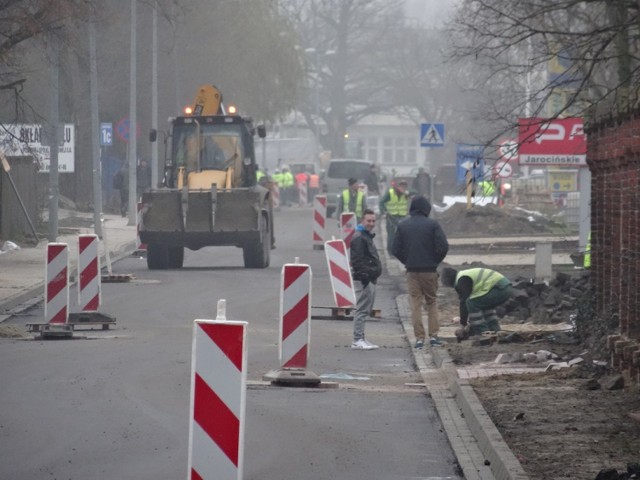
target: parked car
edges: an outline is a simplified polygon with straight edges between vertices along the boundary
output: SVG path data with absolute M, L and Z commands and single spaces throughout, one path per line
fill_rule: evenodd
M 294 176 L 299 173 L 316 173 L 316 165 L 313 163 L 290 163 L 289 166 L 291 171 Z
M 359 182 L 364 183 L 369 175 L 372 163 L 371 161 L 360 159 L 331 159 L 321 181 L 321 188 L 323 193 L 327 195 L 327 217 L 330 217 L 337 209 L 339 197 L 344 189 L 348 187 L 348 178 L 356 178 Z

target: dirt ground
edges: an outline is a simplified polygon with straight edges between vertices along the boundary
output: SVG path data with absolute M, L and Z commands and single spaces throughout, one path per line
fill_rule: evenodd
M 446 234 L 451 237 L 456 237 L 474 235 L 485 237 L 489 236 L 516 235 L 556 233 L 569 233 L 570 229 L 566 227 L 562 219 L 561 211 L 553 207 L 548 207 L 544 214 L 537 212 L 515 207 L 506 207 L 502 208 L 492 204 L 484 206 L 475 206 L 469 210 L 464 203 L 456 203 L 443 212 L 434 212 L 433 218 L 438 220 Z
M 471 340 L 448 344 L 447 349 L 455 364 L 462 366 L 493 362 L 500 353 L 535 353 L 543 349 L 558 356 L 557 361 L 574 359 L 581 356 L 585 359 L 584 366 L 537 373 L 488 377 L 472 380 L 473 387 L 490 417 L 532 480 L 571 479 L 579 480 L 640 478 L 640 468 L 634 470 L 640 462 L 640 396 L 637 389 L 626 386 L 620 389 L 609 388 L 619 377 L 605 366 L 606 355 L 590 349 L 585 342 L 577 340 L 574 335 L 545 333 L 528 337 L 524 341 L 483 345 L 474 344 Z M 439 309 L 441 313 L 441 326 L 451 326 L 459 313 L 457 297 L 454 290 L 442 287 L 439 291 Z M 493 267 L 511 278 L 532 275 L 527 267 Z M 598 476 L 599 472 L 607 469 L 610 476 Z M 626 474 L 630 463 L 629 472 L 638 472 L 637 477 Z M 603 364 L 594 366 L 593 360 L 602 360 Z M 513 363 L 513 366 L 521 366 L 525 363 Z

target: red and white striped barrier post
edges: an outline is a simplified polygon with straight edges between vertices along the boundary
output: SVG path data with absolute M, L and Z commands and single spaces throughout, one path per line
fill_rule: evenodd
M 247 322 L 241 321 L 211 320 L 195 320 L 194 325 L 192 356 L 188 478 L 192 480 L 242 480 L 244 445 L 247 358 L 246 337 Z
M 306 369 L 309 355 L 311 305 L 311 285 L 312 273 L 309 265 L 298 264 L 296 258 L 296 263 L 283 265 L 281 275 L 280 308 L 280 339 L 279 352 L 281 368 L 293 368 Z
M 68 320 L 69 291 L 68 286 L 69 275 L 68 260 L 68 245 L 65 243 L 48 243 L 46 251 L 47 259 L 45 271 L 46 282 L 45 291 L 45 301 L 44 310 L 45 322 L 51 324 L 66 324 Z
M 341 235 L 344 241 L 347 249 L 350 249 L 351 242 L 355 233 L 357 225 L 357 221 L 355 213 L 351 212 L 345 212 L 340 215 Z
M 78 240 L 78 301 L 81 312 L 94 312 L 98 311 L 101 301 L 101 282 L 98 250 L 99 240 L 97 235 L 93 234 L 80 234 Z
M 142 221 L 142 215 L 143 203 L 138 201 L 137 207 L 136 228 L 136 252 L 146 252 L 147 248 L 146 244 L 141 242 L 140 235 L 140 229 Z
M 316 386 L 321 383 L 321 379 L 314 373 L 307 369 L 309 354 L 311 307 L 311 285 L 312 273 L 309 265 L 299 264 L 299 260 L 296 256 L 295 263 L 283 265 L 281 274 L 280 307 L 279 359 L 281 368 L 271 371 L 264 375 L 263 379 L 269 381 L 273 384 L 287 386 Z
M 300 207 L 306 206 L 308 203 L 308 196 L 307 183 L 305 182 L 299 182 L 298 184 L 299 204 Z
M 342 308 L 350 308 L 356 305 L 356 301 L 355 294 L 350 266 L 347 256 L 347 250 L 344 240 L 334 240 L 325 242 L 325 255 L 327 260 L 331 283 L 335 301 L 337 307 Z
M 314 199 L 313 218 L 313 250 L 320 250 L 324 249 L 325 227 L 326 223 L 327 201 L 326 195 L 316 195 Z

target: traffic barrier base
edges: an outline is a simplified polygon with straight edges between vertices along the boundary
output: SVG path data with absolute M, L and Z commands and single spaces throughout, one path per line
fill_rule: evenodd
M 42 328 L 40 331 L 40 339 L 71 339 L 73 336 L 73 326 L 66 324 L 58 324 L 50 323 L 48 324 L 41 324 Z
M 101 281 L 104 283 L 118 283 L 129 282 L 137 278 L 131 274 L 107 274 L 101 276 Z
M 70 312 L 67 323 L 55 326 L 65 328 L 49 328 L 50 325 L 54 326 L 54 324 L 38 323 L 30 323 L 26 324 L 28 332 L 37 333 L 41 333 L 44 338 L 59 338 L 64 336 L 67 331 L 70 338 L 79 326 L 86 326 L 91 327 L 96 326 L 100 326 L 102 330 L 109 330 L 110 326 L 116 325 L 116 317 L 111 315 L 99 312 Z
M 352 321 L 355 308 L 347 308 L 328 306 L 312 306 L 312 309 L 325 311 L 330 310 L 329 314 L 312 314 L 311 318 L 315 320 L 345 320 Z M 380 309 L 374 308 L 371 312 L 370 317 L 378 319 L 382 317 Z
M 269 382 L 275 386 L 289 386 L 294 387 L 298 386 L 311 387 L 319 387 L 322 382 L 321 381 L 320 377 L 313 372 L 306 369 L 298 368 L 279 368 L 268 372 L 263 376 L 263 380 Z

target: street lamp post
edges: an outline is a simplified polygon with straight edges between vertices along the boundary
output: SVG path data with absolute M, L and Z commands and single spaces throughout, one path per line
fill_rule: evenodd
M 319 59 L 320 55 L 318 50 L 312 47 L 305 49 L 305 53 L 312 54 L 314 59 L 315 81 L 314 87 L 315 105 L 315 126 L 314 130 L 315 140 L 315 147 L 316 160 L 319 160 L 320 148 L 320 128 L 319 124 L 320 114 L 320 100 L 319 67 Z
M 315 115 L 316 119 L 315 124 L 316 150 L 316 161 L 319 161 L 320 151 L 321 151 L 320 138 L 320 97 L 319 58 L 319 53 L 316 49 L 315 54 L 315 67 L 316 71 L 315 94 Z

